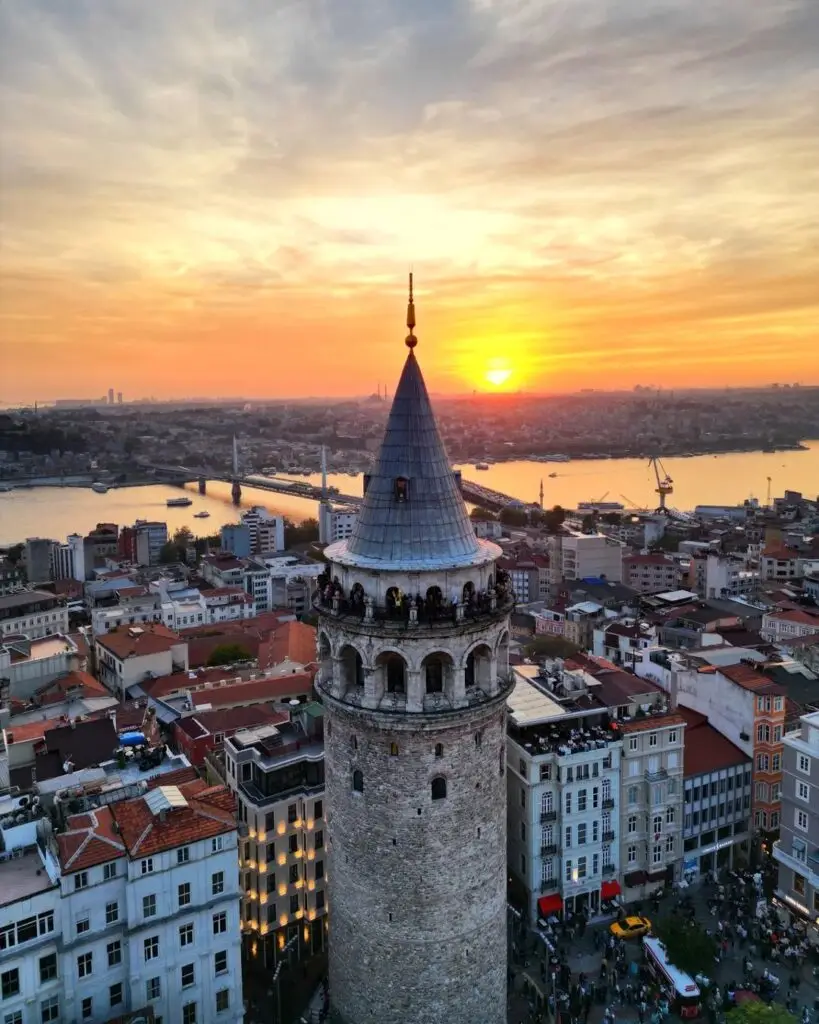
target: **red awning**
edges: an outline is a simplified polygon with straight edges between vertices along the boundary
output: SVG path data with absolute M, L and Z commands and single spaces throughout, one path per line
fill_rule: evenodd
M 604 901 L 610 900 L 621 894 L 621 888 L 617 880 L 612 880 L 610 881 L 603 881 L 601 888 L 601 899 Z
M 559 893 L 555 893 L 541 897 L 538 901 L 538 908 L 541 915 L 547 917 L 552 914 L 561 912 L 563 908 L 563 901 L 562 897 Z

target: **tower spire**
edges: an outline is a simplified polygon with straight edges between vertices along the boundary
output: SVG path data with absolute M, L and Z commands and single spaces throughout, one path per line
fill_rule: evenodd
M 417 343 L 417 339 L 414 334 L 414 330 L 416 323 L 413 290 L 413 273 L 409 272 L 409 293 L 406 322 L 409 332 L 405 340 L 407 347 L 413 350 Z

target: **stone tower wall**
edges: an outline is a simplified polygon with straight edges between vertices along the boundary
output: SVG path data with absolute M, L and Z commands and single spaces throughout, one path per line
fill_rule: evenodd
M 357 709 L 326 696 L 325 746 L 330 900 L 330 982 L 334 1021 L 343 1024 L 499 1024 L 506 1022 L 506 850 L 505 689 L 488 703 L 451 713 L 394 715 Z M 439 775 L 447 780 L 446 798 L 433 801 L 430 782 Z M 353 771 L 363 772 L 364 793 L 353 791 Z M 436 744 L 442 744 L 443 753 L 436 757 Z

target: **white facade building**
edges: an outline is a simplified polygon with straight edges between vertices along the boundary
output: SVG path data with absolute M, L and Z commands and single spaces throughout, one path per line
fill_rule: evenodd
M 116 629 L 95 639 L 98 678 L 110 691 L 123 698 L 129 688 L 148 678 L 170 675 L 174 672 L 188 669 L 188 644 L 173 632 L 160 623 Z
M 248 527 L 250 535 L 250 548 L 252 553 L 261 553 L 283 551 L 285 546 L 284 533 L 284 517 L 273 515 L 261 506 L 255 506 L 241 514 L 240 518 L 242 523 Z
M 64 600 L 49 592 L 34 590 L 27 590 L 0 596 L 0 637 L 21 634 L 33 639 L 59 633 L 64 634 L 68 632 L 68 609 Z
M 608 581 L 621 582 L 623 570 L 623 544 L 602 534 L 582 534 L 576 533 L 562 538 L 562 565 L 564 578 L 568 580 L 596 579 L 605 577 Z
M 177 786 L 159 786 L 136 800 L 124 801 L 69 818 L 66 831 L 56 837 L 61 872 L 60 887 L 61 946 L 59 972 L 62 985 L 61 1020 L 101 1022 L 150 1005 L 157 1019 L 195 1024 L 239 1024 L 243 1020 L 237 862 L 237 836 L 232 797 L 225 787 L 209 788 L 202 779 Z
M 358 520 L 358 509 L 351 506 L 333 505 L 329 502 L 321 501 L 319 505 L 319 542 L 327 544 L 350 538 Z

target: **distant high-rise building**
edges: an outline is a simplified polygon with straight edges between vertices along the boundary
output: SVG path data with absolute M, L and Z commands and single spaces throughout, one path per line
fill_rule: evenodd
M 244 523 L 237 524 L 226 524 L 221 528 L 220 541 L 222 550 L 231 553 L 240 558 L 247 557 L 251 554 L 251 534 L 250 527 Z
M 250 536 L 251 553 L 266 553 L 284 550 L 285 545 L 284 534 L 284 520 L 282 516 L 271 515 L 266 509 L 260 506 L 255 506 L 240 515 L 242 524 L 248 527 Z
M 121 391 L 117 392 L 117 402 L 119 405 L 123 404 L 123 394 Z
M 108 394 L 108 404 L 113 406 L 114 402 L 114 389 L 109 387 Z
M 29 584 L 37 584 L 50 581 L 53 577 L 52 572 L 52 552 L 56 542 L 50 539 L 36 538 L 27 538 L 25 548 L 25 561 L 28 580 Z

